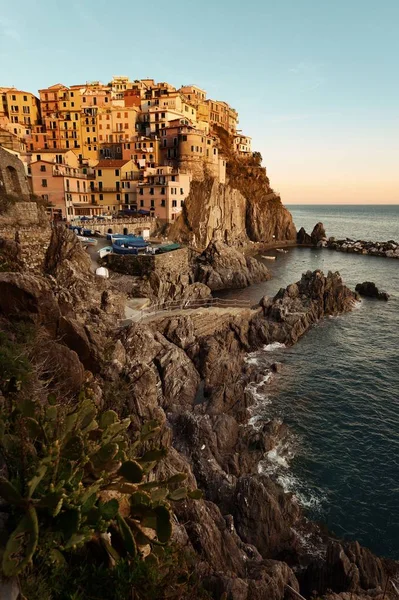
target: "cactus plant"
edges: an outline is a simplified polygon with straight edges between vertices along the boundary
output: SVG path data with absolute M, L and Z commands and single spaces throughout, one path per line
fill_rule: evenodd
M 112 409 L 99 414 L 97 408 L 85 393 L 81 393 L 78 405 L 71 412 L 52 394 L 43 405 L 26 399 L 22 402 L 12 399 L 4 412 L 0 429 L 0 449 L 6 460 L 9 478 L 0 477 L 0 495 L 12 508 L 9 524 L 15 527 L 10 533 L 3 556 L 2 569 L 5 575 L 17 575 L 37 554 L 49 562 L 61 563 L 71 551 L 92 539 L 98 539 L 108 554 L 114 561 L 119 549 L 124 556 L 140 558 L 145 545 L 148 553 L 156 546 L 167 544 L 171 535 L 171 502 L 189 497 L 199 497 L 199 491 L 189 492 L 186 487 L 172 490 L 187 477 L 181 472 L 161 481 L 147 481 L 147 475 L 166 454 L 166 450 L 152 445 L 160 430 L 158 423 L 154 421 L 145 424 L 135 436 L 129 431 L 131 418 L 121 420 Z M 130 514 L 125 519 L 120 513 L 120 503 L 114 494 L 120 495 L 127 494 L 130 499 Z M 110 540 L 105 535 L 108 531 L 113 533 Z

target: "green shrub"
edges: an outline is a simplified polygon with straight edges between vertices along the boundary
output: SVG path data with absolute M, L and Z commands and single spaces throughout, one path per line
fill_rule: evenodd
M 149 476 L 156 465 L 166 454 L 164 448 L 150 447 L 159 432 L 157 422 L 149 422 L 132 438 L 130 418 L 120 420 L 112 409 L 99 414 L 88 390 L 81 394 L 78 405 L 71 411 L 51 394 L 43 404 L 11 395 L 6 401 L 0 421 L 0 449 L 8 469 L 8 478 L 0 477 L 0 495 L 12 508 L 8 524 L 9 531 L 2 557 L 2 571 L 5 576 L 14 576 L 23 572 L 34 560 L 46 564 L 61 566 L 67 564 L 74 552 L 89 543 L 95 543 L 109 564 L 116 565 L 122 557 L 126 562 L 145 559 L 157 565 L 158 557 L 171 537 L 171 503 L 187 497 L 200 498 L 198 489 L 191 492 L 184 487 L 175 487 L 187 477 L 181 472 L 164 481 L 149 481 Z
M 12 380 L 15 385 L 26 383 L 28 379 L 31 369 L 30 363 L 25 354 L 25 350 L 23 344 L 16 342 L 10 340 L 4 332 L 0 331 L 0 390 L 5 393 Z

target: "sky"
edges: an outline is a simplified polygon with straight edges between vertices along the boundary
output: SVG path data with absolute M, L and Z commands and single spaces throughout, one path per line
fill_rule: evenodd
M 252 138 L 253 149 L 260 151 L 273 187 L 280 192 L 284 203 L 399 203 L 399 0 L 201 0 L 152 0 L 145 2 L 134 0 L 68 0 L 10 1 L 0 0 L 0 86 L 14 86 L 33 92 L 58 82 L 68 85 L 97 80 L 107 83 L 113 75 L 127 75 L 134 79 L 149 77 L 176 85 L 195 84 L 207 90 L 208 97 L 226 101 L 238 110 L 241 130 Z

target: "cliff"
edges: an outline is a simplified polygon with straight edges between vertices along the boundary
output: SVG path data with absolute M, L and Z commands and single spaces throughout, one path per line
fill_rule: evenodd
M 192 181 L 190 192 L 180 216 L 170 230 L 170 237 L 201 249 L 205 248 L 211 240 L 221 241 L 231 245 L 246 245 L 249 241 L 268 243 L 276 241 L 296 241 L 296 230 L 290 213 L 282 204 L 280 197 L 272 189 L 265 169 L 255 161 L 234 156 L 227 147 L 222 150 L 228 155 L 226 184 L 222 184 L 208 175 L 203 181 Z
M 34 385 L 14 387 L 13 394 L 21 394 L 21 399 L 42 399 L 50 393 L 60 395 L 70 404 L 77 402 L 80 390 L 88 382 L 92 398 L 101 410 L 113 409 L 122 417 L 130 414 L 135 431 L 154 418 L 159 424 L 158 438 L 168 455 L 157 466 L 156 477 L 168 478 L 183 471 L 190 485 L 203 489 L 205 498 L 198 500 L 183 499 L 175 505 L 173 535 L 174 545 L 191 558 L 189 576 L 176 593 L 176 587 L 163 597 L 244 600 L 289 600 L 288 586 L 310 597 L 314 590 L 320 595 L 329 591 L 333 598 L 346 598 L 341 593 L 349 591 L 361 598 L 382 598 L 387 579 L 397 566 L 377 558 L 357 544 L 339 543 L 307 521 L 295 501 L 269 477 L 258 472 L 259 460 L 287 435 L 287 427 L 273 420 L 255 429 L 247 423 L 252 400 L 247 388 L 259 377 L 245 360 L 247 352 L 276 341 L 291 345 L 315 323 L 326 316 L 350 311 L 357 297 L 343 283 L 339 274 L 308 273 L 272 298 L 265 297 L 251 309 L 208 309 L 160 316 L 145 324 L 136 324 L 121 330 L 114 327 L 123 307 L 123 297 L 111 292 L 106 281 L 98 280 L 88 272 L 87 257 L 71 233 L 61 229 L 54 229 L 41 273 L 34 274 L 4 272 L 0 274 L 0 331 L 12 340 L 26 327 L 35 327 L 35 340 L 29 358 L 34 366 Z M 159 559 L 159 567 L 167 576 L 171 572 L 169 555 Z M 193 577 L 201 582 L 201 592 L 192 592 L 190 587 Z M 316 545 L 320 558 L 316 559 L 309 549 Z M 108 588 L 101 597 L 114 598 Z M 67 570 L 72 562 L 69 558 L 62 568 Z M 393 598 L 389 589 L 384 599 Z

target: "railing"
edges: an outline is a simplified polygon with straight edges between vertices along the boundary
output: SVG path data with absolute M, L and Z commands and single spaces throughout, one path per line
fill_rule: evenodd
M 184 300 L 172 301 L 165 303 L 155 304 L 147 308 L 146 307 L 136 312 L 138 313 L 130 319 L 135 322 L 139 322 L 148 316 L 152 317 L 164 313 L 191 309 L 208 308 L 251 308 L 250 300 L 228 299 L 224 299 L 211 297 L 202 299 Z

